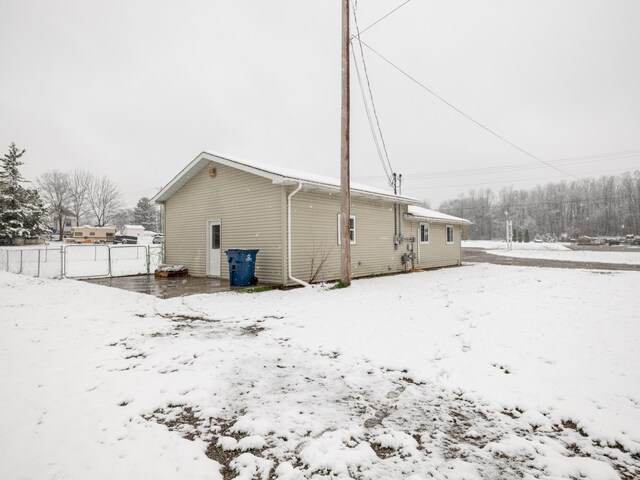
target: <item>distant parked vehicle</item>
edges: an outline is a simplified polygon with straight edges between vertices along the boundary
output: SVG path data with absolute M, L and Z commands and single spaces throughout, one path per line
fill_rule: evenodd
M 613 238 L 609 238 L 605 240 L 607 245 L 620 245 L 620 240 Z
M 110 243 L 114 241 L 116 229 L 113 227 L 98 227 L 85 226 L 81 227 L 72 227 L 72 236 L 66 240 L 71 243 Z
M 593 244 L 592 238 L 584 235 L 578 237 L 577 242 L 578 245 L 589 245 Z
M 153 239 L 152 243 L 155 244 L 162 244 L 164 240 L 164 236 L 162 234 L 158 234 L 154 236 Z
M 129 235 L 116 235 L 113 243 L 116 244 L 137 244 L 139 239 L 135 236 Z

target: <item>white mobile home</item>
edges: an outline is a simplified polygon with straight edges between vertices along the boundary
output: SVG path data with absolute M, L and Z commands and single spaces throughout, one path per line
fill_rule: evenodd
M 256 265 L 256 276 L 263 282 L 282 285 L 338 279 L 340 275 L 340 249 L 338 237 L 340 202 L 339 180 L 287 169 L 232 159 L 217 154 L 202 152 L 155 196 L 154 200 L 163 206 L 165 249 L 165 262 L 187 266 L 191 275 L 228 278 L 228 265 L 224 251 L 233 248 L 259 249 Z M 353 278 L 404 271 L 414 268 L 430 268 L 459 265 L 461 256 L 461 229 L 467 220 L 420 208 L 418 200 L 362 185 L 351 183 L 351 214 L 352 218 L 351 257 Z
M 71 236 L 67 241 L 74 243 L 110 243 L 114 241 L 116 231 L 115 227 L 101 227 L 83 226 L 81 227 L 72 227 L 71 232 Z

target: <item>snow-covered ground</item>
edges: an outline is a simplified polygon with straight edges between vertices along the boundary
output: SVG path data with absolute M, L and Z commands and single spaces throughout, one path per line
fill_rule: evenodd
M 499 479 L 627 479 L 640 478 L 640 300 L 638 293 L 640 273 L 539 269 L 479 264 L 473 266 L 358 281 L 348 289 L 314 288 L 251 294 L 231 292 L 165 300 L 70 280 L 45 280 L 0 272 L 0 479 L 108 479 L 324 478 Z
M 512 243 L 512 251 L 507 251 L 506 242 L 496 241 L 479 241 L 463 241 L 461 245 L 465 248 L 480 248 L 485 250 L 489 253 L 495 255 L 518 258 L 555 260 L 581 262 L 621 264 L 640 265 L 640 248 L 635 251 L 604 251 L 582 250 L 573 250 L 561 243 Z

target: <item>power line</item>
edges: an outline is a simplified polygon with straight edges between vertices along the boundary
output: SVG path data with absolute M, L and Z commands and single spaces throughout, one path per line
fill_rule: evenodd
M 134 191 L 124 192 L 123 195 L 125 195 L 137 193 L 141 193 L 153 190 L 159 191 L 164 187 L 152 187 L 147 189 Z
M 505 138 L 470 116 L 435 92 L 402 69 L 378 52 L 366 43 L 360 40 L 361 45 L 362 44 L 395 69 L 401 73 L 413 82 L 451 108 L 486 131 L 502 141 L 533 159 L 561 173 L 579 180 L 580 178 L 551 164 L 532 154 Z
M 491 185 L 503 183 L 526 182 L 540 180 L 549 180 L 561 178 L 557 176 L 551 177 L 541 177 L 520 179 L 485 182 L 478 182 L 466 184 L 447 185 L 427 186 L 411 189 L 414 190 L 425 190 L 460 187 L 472 187 L 480 185 Z M 615 172 L 620 173 L 627 171 L 631 171 L 627 168 L 622 169 L 606 170 L 605 171 L 595 172 L 588 175 L 601 175 L 607 173 L 611 173 Z M 587 177 L 577 179 L 581 181 L 589 180 Z
M 355 55 L 355 53 L 352 49 L 352 53 L 354 58 L 354 63 L 362 97 L 371 132 L 377 152 L 383 168 L 387 180 L 390 184 L 392 181 L 391 175 L 387 169 L 387 165 L 385 163 L 381 148 L 379 144 L 372 117 L 369 108 L 368 103 L 366 99 L 364 87 L 363 87 L 359 69 Z
M 406 1 L 383 16 L 373 23 L 371 24 L 360 32 L 358 33 L 360 34 L 364 33 L 376 25 L 383 20 L 388 17 L 407 4 L 411 0 L 406 0 Z M 357 0 L 356 2 L 356 9 L 357 7 Z
M 476 175 L 498 174 L 518 171 L 533 170 L 545 167 L 537 162 L 531 162 L 517 165 L 502 165 L 478 168 L 416 173 L 410 173 L 412 178 L 434 179 Z M 640 149 L 617 152 L 606 153 L 576 157 L 569 157 L 552 161 L 554 164 L 569 165 L 578 165 L 602 161 L 616 160 L 640 156 Z M 376 180 L 384 177 L 371 175 L 369 176 L 358 176 L 358 180 Z
M 388 152 L 382 131 L 373 95 L 368 71 L 360 37 L 360 33 L 355 8 L 353 10 L 354 21 L 357 33 L 356 38 L 358 41 L 364 72 L 368 91 L 371 102 L 373 112 L 384 153 L 384 157 L 391 173 L 394 172 L 390 162 Z M 357 65 L 357 60 L 354 52 L 354 60 L 356 67 L 356 71 L 359 81 L 361 89 L 362 91 L 362 84 L 359 69 Z M 391 182 L 391 176 L 387 174 L 389 182 Z M 364 101 L 364 94 L 363 99 Z M 386 174 L 386 167 L 385 172 Z

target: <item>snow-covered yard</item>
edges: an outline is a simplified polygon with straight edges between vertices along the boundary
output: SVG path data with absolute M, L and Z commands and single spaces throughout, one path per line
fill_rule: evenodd
M 505 479 L 595 479 L 640 478 L 640 273 L 525 268 L 480 264 L 474 266 L 357 281 L 348 289 L 315 288 L 250 294 L 233 292 L 165 300 L 69 280 L 45 280 L 0 272 L 0 479 L 112 479 L 320 478 Z
M 634 248 L 634 251 L 609 251 L 575 250 L 568 248 L 567 244 L 557 243 L 512 243 L 512 251 L 507 251 L 507 242 L 497 241 L 491 241 L 474 240 L 461 242 L 464 248 L 478 248 L 486 250 L 489 254 L 517 258 L 538 259 L 583 262 L 618 264 L 640 265 L 640 248 Z

